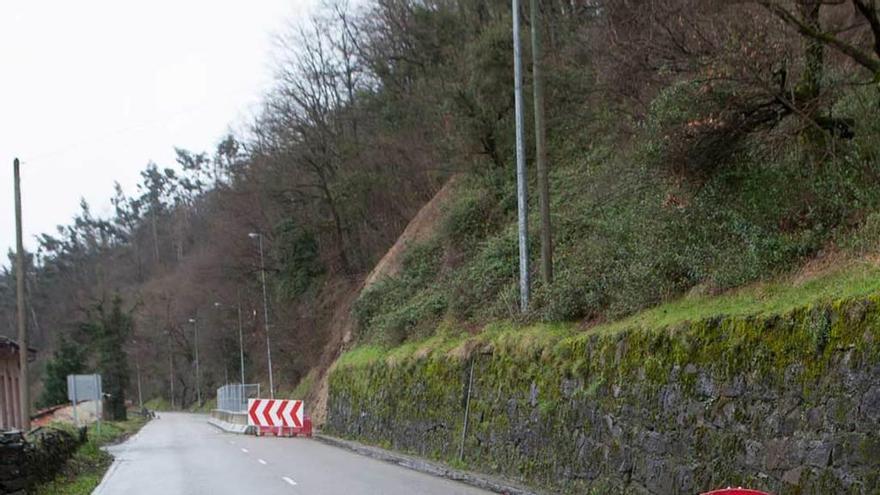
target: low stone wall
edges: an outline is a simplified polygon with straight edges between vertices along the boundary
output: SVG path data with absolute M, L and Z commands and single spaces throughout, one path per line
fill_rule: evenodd
M 25 494 L 29 488 L 36 483 L 51 480 L 87 437 L 85 427 L 76 433 L 52 428 L 38 428 L 25 437 L 20 431 L 0 432 L 0 494 Z
M 509 477 L 536 487 L 571 493 L 692 494 L 729 485 L 745 485 L 779 494 L 872 494 L 880 492 L 880 296 L 800 309 L 775 317 L 721 317 L 660 330 L 633 329 L 612 334 L 586 334 L 551 339 L 515 334 L 467 339 L 450 351 L 428 351 L 424 349 L 373 358 L 345 359 L 331 372 L 326 432 L 458 464 L 461 448 L 465 467 Z

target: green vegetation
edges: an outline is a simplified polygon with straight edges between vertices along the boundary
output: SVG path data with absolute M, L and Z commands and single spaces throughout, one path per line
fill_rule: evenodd
M 68 402 L 67 375 L 83 373 L 85 369 L 85 359 L 86 353 L 84 348 L 78 344 L 62 336 L 59 340 L 59 345 L 51 360 L 46 363 L 43 381 L 43 390 L 37 404 L 38 408 L 45 408 Z
M 314 234 L 299 227 L 288 219 L 275 228 L 275 232 L 278 242 L 274 257 L 280 267 L 277 282 L 279 289 L 289 297 L 293 298 L 300 296 L 315 284 L 316 280 L 325 270 L 320 261 L 317 240 Z
M 758 283 L 717 295 L 696 294 L 679 298 L 617 321 L 599 324 L 584 332 L 581 326 L 573 322 L 553 323 L 523 323 L 517 324 L 501 321 L 487 325 L 478 335 L 450 331 L 445 323 L 431 338 L 410 341 L 398 346 L 365 344 L 343 354 L 336 363 L 337 367 L 357 367 L 380 361 L 401 362 L 413 357 L 434 354 L 443 354 L 453 358 L 464 358 L 473 350 L 482 346 L 499 347 L 514 351 L 515 355 L 526 355 L 551 347 L 562 339 L 579 335 L 610 335 L 637 329 L 655 332 L 695 324 L 704 320 L 733 317 L 766 318 L 787 313 L 803 307 L 827 305 L 836 300 L 852 300 L 880 294 L 880 266 L 862 261 L 841 261 L 838 265 L 801 282 L 788 278 Z
M 809 10 L 799 1 L 656 0 L 547 3 L 542 9 L 545 55 L 543 61 L 555 278 L 547 284 L 538 277 L 539 227 L 536 193 L 529 197 L 533 287 L 529 312 L 518 311 L 511 3 L 497 0 L 370 1 L 359 4 L 333 1 L 317 9 L 314 18 L 279 35 L 275 84 L 245 132 L 224 137 L 210 153 L 177 149 L 177 164 L 147 164 L 133 193 L 116 186 L 111 217 L 97 218 L 84 201 L 72 224 L 43 235 L 25 270 L 39 280 L 28 299 L 42 326 L 60 331 L 35 333 L 34 347 L 56 350 L 62 334 L 79 343 L 102 339 L 95 325 L 73 328 L 83 309 L 100 307 L 110 294 L 123 294 L 130 316 L 108 306 L 90 317 L 92 325 L 105 317 L 139 333 L 101 348 L 97 361 L 114 399 L 128 392 L 126 364 L 136 364 L 148 396 L 167 396 L 184 410 L 196 401 L 194 322 L 198 322 L 202 393 L 226 382 L 239 367 L 237 333 L 241 328 L 248 379 L 266 375 L 259 329 L 271 325 L 279 388 L 307 387 L 313 368 L 327 366 L 353 298 L 367 276 L 423 205 L 453 176 L 457 186 L 431 237 L 406 248 L 401 272 L 371 285 L 354 304 L 355 344 L 384 348 L 450 338 L 450 327 L 472 333 L 506 324 L 592 328 L 686 296 L 715 295 L 753 284 L 771 284 L 827 251 L 867 257 L 880 246 L 880 124 L 877 119 L 879 18 L 864 2 L 814 2 Z M 13 273 L 0 272 L 0 321 L 14 320 Z M 526 159 L 534 164 L 533 105 L 526 103 Z M 524 49 L 525 100 L 532 91 L 532 56 Z M 705 300 L 677 309 L 685 317 Z M 537 192 L 534 166 L 530 167 L 530 191 Z
M 596 330 L 613 331 L 631 327 L 646 328 L 662 328 L 686 321 L 696 321 L 712 317 L 783 314 L 798 307 L 826 303 L 835 299 L 847 299 L 863 297 L 880 293 L 880 267 L 872 263 L 860 261 L 847 262 L 818 277 L 799 283 L 788 278 L 757 284 L 718 296 L 702 295 L 687 297 L 653 308 L 617 322 L 598 326 Z
M 315 384 L 316 371 L 313 370 L 302 379 L 299 382 L 293 390 L 288 393 L 279 392 L 278 396 L 298 399 L 302 399 L 312 392 L 312 389 Z
M 101 423 L 99 432 L 95 424 L 89 426 L 87 440 L 66 464 L 62 472 L 52 481 L 40 485 L 34 490 L 35 495 L 88 495 L 97 487 L 106 471 L 112 463 L 112 456 L 103 450 L 102 447 L 123 441 L 146 424 L 146 419 L 133 415 L 130 419 L 123 421 L 106 421 Z M 70 428 L 66 425 L 58 425 L 62 428 Z
M 817 466 L 798 488 L 781 483 L 782 470 L 765 470 L 762 461 L 743 466 L 741 444 L 764 441 L 768 415 L 804 415 L 813 408 L 844 402 L 846 410 L 857 406 L 861 396 L 853 396 L 840 382 L 841 373 L 861 383 L 873 383 L 870 371 L 880 360 L 880 293 L 876 293 L 876 268 L 867 272 L 834 274 L 804 290 L 832 293 L 845 286 L 853 297 L 798 301 L 801 288 L 775 291 L 762 302 L 758 289 L 707 309 L 708 318 L 682 321 L 669 317 L 667 326 L 622 325 L 608 331 L 582 332 L 572 325 L 491 326 L 480 334 L 387 349 L 366 345 L 343 356 L 330 376 L 330 408 L 327 432 L 457 464 L 470 371 L 474 373 L 463 462 L 470 468 L 498 474 L 562 493 L 585 493 L 603 486 L 597 493 L 631 493 L 629 475 L 617 469 L 620 458 L 614 449 L 625 449 L 635 464 L 657 453 L 643 443 L 643 435 L 653 432 L 684 455 L 666 450 L 667 459 L 693 470 L 694 491 L 725 485 L 747 485 L 781 494 L 841 492 L 838 468 Z M 877 488 L 875 452 L 859 450 L 844 472 L 864 480 L 867 491 Z M 854 430 L 862 442 L 875 443 L 868 419 Z M 854 414 L 835 412 L 832 429 L 854 423 Z M 793 422 L 791 428 L 826 438 L 804 422 Z M 715 314 L 726 311 L 764 310 L 767 314 Z M 699 311 L 681 311 L 677 317 L 698 317 Z M 582 469 L 595 469 L 596 477 L 580 476 Z M 854 295 L 865 289 L 870 295 Z
M 811 298 L 812 284 L 786 295 L 784 276 L 824 250 L 842 250 L 846 259 L 878 249 L 878 216 L 880 212 L 880 183 L 871 178 L 880 171 L 879 161 L 866 158 L 880 155 L 873 115 L 876 89 L 854 89 L 840 93 L 837 106 L 854 118 L 855 139 L 835 141 L 835 153 L 816 162 L 802 140 L 778 129 L 759 136 L 745 136 L 711 169 L 672 171 L 667 168 L 673 152 L 669 131 L 705 118 L 708 103 L 701 104 L 701 84 L 676 84 L 657 95 L 646 119 L 629 147 L 619 148 L 620 138 L 608 133 L 585 148 L 575 136 L 562 136 L 553 156 L 552 187 L 554 205 L 556 280 L 549 287 L 536 282 L 532 307 L 526 316 L 518 313 L 516 214 L 509 202 L 492 198 L 512 197 L 513 183 L 478 177 L 466 179 L 435 237 L 407 251 L 401 273 L 374 285 L 362 295 L 355 308 L 362 341 L 390 344 L 426 338 L 445 319 L 478 328 L 492 321 L 602 322 L 618 320 L 692 292 L 706 297 L 688 297 L 676 312 L 687 318 L 686 307 L 724 310 L 733 300 L 709 297 L 746 285 L 763 282 L 766 291 L 779 292 L 780 298 Z M 854 275 L 815 297 L 857 292 L 871 277 Z M 755 303 L 741 303 L 743 311 L 775 309 Z M 610 121 L 592 121 L 599 129 L 611 129 Z M 536 211 L 529 222 L 537 227 Z
M 171 411 L 171 406 L 169 402 L 166 398 L 160 397 L 154 397 L 144 402 L 144 407 L 152 411 Z
M 122 309 L 122 298 L 116 294 L 112 299 L 109 310 L 105 301 L 101 301 L 93 306 L 89 312 L 87 321 L 82 326 L 83 331 L 89 336 L 97 350 L 96 363 L 97 372 L 101 374 L 103 391 L 107 394 L 105 413 L 107 418 L 116 421 L 125 421 L 127 413 L 125 401 L 130 379 L 127 354 L 123 351 L 128 339 L 132 333 L 134 324 L 131 314 Z
M 216 397 L 212 398 L 208 398 L 204 400 L 201 406 L 196 403 L 191 404 L 187 411 L 195 413 L 209 413 L 216 408 Z

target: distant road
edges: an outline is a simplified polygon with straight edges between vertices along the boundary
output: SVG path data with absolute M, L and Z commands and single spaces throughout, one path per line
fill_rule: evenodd
M 398 466 L 365 457 L 312 440 L 300 438 L 257 437 L 224 433 L 208 424 L 206 416 L 177 413 L 160 413 L 160 418 L 149 423 L 134 437 L 109 451 L 117 458 L 94 495 L 147 495 L 288 494 L 355 495 L 368 494 L 399 495 L 482 494 L 489 493 L 462 484 L 412 471 Z

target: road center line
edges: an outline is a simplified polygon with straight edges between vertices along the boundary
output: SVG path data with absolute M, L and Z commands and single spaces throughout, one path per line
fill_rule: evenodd
M 266 465 L 267 463 L 266 461 L 262 459 L 258 459 L 258 462 L 263 465 Z
M 285 476 L 286 477 L 282 477 L 283 480 L 289 484 L 293 486 L 296 486 L 297 484 L 295 481 L 290 478 Z
M 249 451 L 245 448 L 241 448 L 241 451 L 244 453 L 248 453 Z

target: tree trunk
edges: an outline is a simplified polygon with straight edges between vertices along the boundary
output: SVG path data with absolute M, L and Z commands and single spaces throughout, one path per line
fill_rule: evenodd
M 804 55 L 805 65 L 803 74 L 796 90 L 795 105 L 803 110 L 811 122 L 805 131 L 805 137 L 812 146 L 822 146 L 825 140 L 825 131 L 818 125 L 820 109 L 817 100 L 821 93 L 824 70 L 824 45 L 821 41 L 814 38 L 804 38 Z M 822 32 L 820 14 L 823 0 L 803 0 L 800 5 L 801 15 L 805 24 L 816 32 Z
M 543 282 L 549 285 L 553 280 L 552 243 L 548 169 L 546 145 L 546 132 L 542 60 L 540 20 L 538 0 L 530 0 L 531 20 L 531 34 L 533 65 L 533 82 L 536 158 L 541 230 L 541 270 Z
M 158 240 L 157 220 L 156 215 L 155 208 L 151 215 L 152 230 L 154 249 L 154 253 L 157 266 L 160 264 L 160 256 Z

